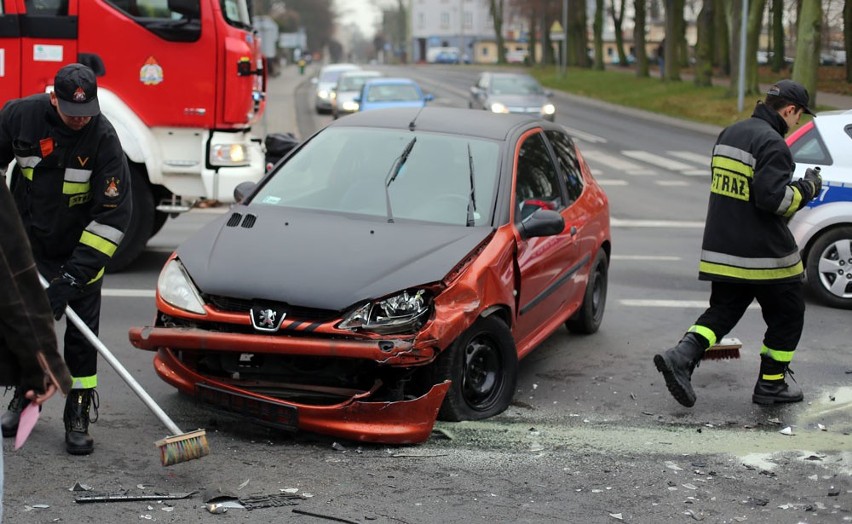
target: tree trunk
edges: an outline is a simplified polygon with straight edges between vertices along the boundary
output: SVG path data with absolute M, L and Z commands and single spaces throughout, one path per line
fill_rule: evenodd
M 696 86 L 707 87 L 712 86 L 714 40 L 713 23 L 714 19 L 713 0 L 704 0 L 697 22 L 696 62 L 695 71 L 695 77 L 694 81 Z
M 680 43 L 684 18 L 684 0 L 665 0 L 665 30 L 666 35 L 663 53 L 664 53 L 664 70 L 663 79 L 666 81 L 681 81 L 680 72 L 681 66 L 679 58 Z
M 820 0 L 803 0 L 798 22 L 796 55 L 792 78 L 804 86 L 810 94 L 810 108 L 816 107 L 817 71 L 819 65 L 822 17 L 822 8 Z
M 785 51 L 784 27 L 783 22 L 784 0 L 773 0 L 772 5 L 772 17 L 773 21 L 772 25 L 773 47 L 771 61 L 771 70 L 778 74 L 785 65 L 784 59 Z
M 649 77 L 649 64 L 646 49 L 645 28 L 646 30 L 646 0 L 634 0 L 634 10 L 635 16 L 633 40 L 634 38 L 636 65 L 636 75 L 639 77 Z M 852 0 L 847 0 L 848 2 L 852 2 Z
M 844 24 L 844 47 L 846 55 L 846 79 L 847 83 L 852 83 L 852 63 L 850 63 L 849 58 L 852 53 L 852 0 L 846 0 L 844 4 L 843 16 Z
M 498 64 L 506 64 L 504 37 L 503 39 L 502 31 L 504 7 L 504 0 L 490 0 L 490 12 L 492 17 L 495 33 L 495 37 L 497 48 L 497 59 Z
M 604 7 L 604 0 L 596 0 L 595 5 L 595 11 L 593 23 L 594 55 L 594 61 L 593 68 L 596 70 L 604 70 L 605 68 L 603 52 L 603 29 Z
M 714 65 L 720 69 L 723 76 L 727 76 L 731 73 L 730 52 L 730 30 L 729 21 L 727 15 L 727 0 L 714 0 L 714 21 L 715 33 L 714 38 L 715 42 L 714 59 Z
M 534 8 L 530 10 L 529 23 L 528 48 L 527 57 L 525 61 L 527 65 L 533 66 L 537 63 L 535 54 L 537 38 L 536 37 L 536 23 L 538 18 L 538 14 Z
M 762 27 L 763 15 L 765 11 L 766 4 L 766 0 L 749 0 L 749 8 L 746 44 L 746 77 L 745 94 L 755 94 L 760 93 L 756 53 L 759 45 L 759 37 Z
M 587 29 L 588 25 L 588 20 L 586 2 L 582 0 L 570 0 L 568 12 L 568 64 L 586 68 L 591 66 L 590 61 L 587 53 L 588 39 Z
M 746 23 L 742 19 L 742 2 L 746 0 L 726 0 L 726 15 L 728 19 L 728 27 L 730 28 L 729 41 L 730 41 L 729 50 L 730 69 L 728 95 L 733 96 L 738 93 L 739 75 L 742 73 L 739 69 L 739 57 L 741 45 L 741 23 Z
M 610 0 L 611 3 L 612 17 L 614 29 L 615 43 L 620 65 L 623 67 L 629 66 L 624 48 L 624 39 L 622 27 L 625 12 L 625 8 L 627 0 L 619 0 L 620 5 L 617 11 L 616 9 L 615 0 Z

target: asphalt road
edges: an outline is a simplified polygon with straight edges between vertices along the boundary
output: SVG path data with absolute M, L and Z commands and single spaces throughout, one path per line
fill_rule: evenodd
M 344 442 L 309 434 L 281 434 L 199 407 L 156 378 L 151 365 L 152 354 L 133 349 L 127 341 L 127 328 L 151 323 L 154 313 L 153 292 L 159 270 L 172 248 L 224 209 L 198 210 L 168 222 L 139 260 L 127 272 L 107 277 L 100 338 L 183 430 L 207 428 L 211 449 L 209 457 L 163 469 L 153 442 L 168 433 L 103 360 L 100 372 L 100 419 L 92 427 L 97 449 L 92 456 L 72 457 L 63 452 L 62 401 L 51 400 L 26 446 L 15 452 L 8 438 L 4 443 L 6 483 L 5 522 L 247 522 L 379 522 L 402 523 L 463 522 L 844 522 L 852 521 L 852 361 L 850 313 L 808 302 L 804 337 L 793 366 L 807 398 L 802 404 L 768 409 L 750 404 L 763 328 L 759 310 L 753 308 L 732 334 L 744 342 L 743 359 L 703 362 L 693 377 L 699 402 L 689 410 L 672 400 L 651 361 L 654 353 L 674 344 L 706 305 L 709 288 L 696 277 L 709 174 L 704 173 L 714 134 L 556 94 L 557 121 L 573 130 L 581 149 L 610 197 L 614 243 L 606 317 L 600 332 L 587 338 L 559 331 L 521 363 L 518 387 L 512 407 L 494 419 L 473 423 L 439 423 L 430 441 L 418 446 L 389 447 Z M 414 67 L 393 72 L 420 79 L 439 105 L 467 107 L 466 93 L 475 76 L 474 69 Z M 303 139 L 330 121 L 330 116 L 313 114 L 308 83 L 291 68 L 272 82 L 271 89 L 293 88 L 293 118 Z M 219 490 L 239 497 L 279 495 L 297 489 L 296 505 L 211 513 L 204 507 L 202 491 Z M 199 492 L 187 499 L 75 504 L 75 482 L 100 492 L 154 495 Z M 792 437 L 779 433 L 791 426 Z

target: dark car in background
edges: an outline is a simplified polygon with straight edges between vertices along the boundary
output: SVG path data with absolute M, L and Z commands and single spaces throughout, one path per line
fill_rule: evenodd
M 551 102 L 552 92 L 542 88 L 538 81 L 526 74 L 497 72 L 485 72 L 480 74 L 476 82 L 470 89 L 469 108 L 482 109 L 496 113 L 519 113 L 536 116 L 552 121 L 555 119 L 556 106 Z
M 399 444 L 427 440 L 437 417 L 452 421 L 485 419 L 506 410 L 514 395 L 519 362 L 562 325 L 581 335 L 597 332 L 604 317 L 611 246 L 608 199 L 565 129 L 540 119 L 451 108 L 424 107 L 361 112 L 332 122 L 294 150 L 257 184 L 240 185 L 235 194 L 239 203 L 184 242 L 169 258 L 159 277 L 153 325 L 131 328 L 129 338 L 135 347 L 156 352 L 153 365 L 159 377 L 183 392 L 223 411 L 230 411 L 274 428 L 316 432 L 352 440 Z

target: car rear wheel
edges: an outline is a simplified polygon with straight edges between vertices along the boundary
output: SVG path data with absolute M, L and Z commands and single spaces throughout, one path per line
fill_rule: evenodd
M 517 378 L 518 359 L 511 331 L 503 321 L 493 315 L 478 320 L 449 347 L 436 362 L 438 381 L 448 380 L 452 381 L 439 413 L 440 420 L 456 421 L 485 419 L 502 412 L 508 407 L 513 395 Z
M 597 254 L 590 273 L 585 292 L 583 302 L 579 310 L 570 318 L 565 323 L 566 328 L 572 332 L 582 334 L 592 334 L 598 331 L 603 319 L 606 301 L 608 284 L 608 259 L 602 248 Z
M 852 309 L 852 227 L 837 227 L 820 235 L 813 243 L 808 253 L 806 273 L 809 288 L 815 294 L 816 298 L 828 306 L 845 309 Z

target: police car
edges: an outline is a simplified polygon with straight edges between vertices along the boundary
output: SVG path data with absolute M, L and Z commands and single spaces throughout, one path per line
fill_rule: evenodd
M 800 248 L 806 271 L 807 285 L 817 299 L 824 304 L 837 308 L 852 309 L 852 110 L 822 112 L 813 120 L 803 125 L 786 139 L 796 164 L 794 178 L 802 178 L 807 168 L 820 167 L 823 180 L 822 190 L 816 198 L 794 216 L 789 226 Z

